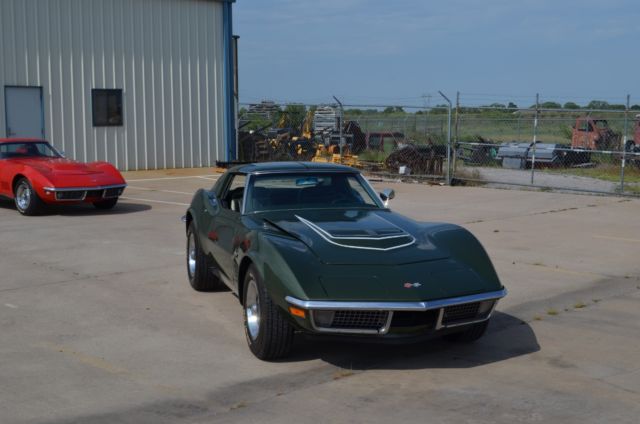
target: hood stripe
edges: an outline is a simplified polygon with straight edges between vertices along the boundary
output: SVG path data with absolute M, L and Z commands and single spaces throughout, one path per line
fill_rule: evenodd
M 386 251 L 393 250 L 409 246 L 415 243 L 417 239 L 405 232 L 404 234 L 391 236 L 377 237 L 335 237 L 314 223 L 299 216 L 295 215 L 298 220 L 307 226 L 319 235 L 326 241 L 334 245 L 347 248 L 365 250 Z M 340 243 L 334 240 L 357 240 L 376 241 L 401 238 L 407 239 L 406 238 L 411 238 L 410 242 L 386 248 L 382 248 L 362 246 L 357 246 Z

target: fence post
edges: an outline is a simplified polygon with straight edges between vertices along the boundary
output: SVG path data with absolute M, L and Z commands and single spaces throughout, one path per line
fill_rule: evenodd
M 340 115 L 338 119 L 339 133 L 339 149 L 340 157 L 342 160 L 343 154 L 343 129 L 344 109 L 342 104 L 334 95 L 333 97 L 339 105 L 340 111 Z
M 624 195 L 624 177 L 625 169 L 626 155 L 628 135 L 628 116 L 630 101 L 630 95 L 628 94 L 626 98 L 626 102 L 624 118 L 624 135 L 622 141 L 622 155 L 620 175 L 620 193 Z
M 531 185 L 534 184 L 535 164 L 536 147 L 537 139 L 537 132 L 539 113 L 539 93 L 537 93 L 536 96 L 535 115 L 534 119 L 533 138 L 533 149 L 531 169 Z M 525 159 L 525 165 L 526 163 L 526 157 Z
M 439 93 L 445 100 L 448 104 L 448 119 L 447 142 L 447 164 L 446 181 L 447 185 L 451 185 L 451 139 L 452 119 L 451 121 L 452 115 L 452 104 L 448 97 L 446 97 L 440 90 Z
M 456 94 L 455 122 L 454 127 L 455 134 L 454 137 L 454 148 L 453 155 L 452 178 L 454 174 L 455 176 L 457 162 L 457 158 L 456 149 L 458 145 L 459 141 L 459 118 L 460 98 L 460 94 L 459 90 Z

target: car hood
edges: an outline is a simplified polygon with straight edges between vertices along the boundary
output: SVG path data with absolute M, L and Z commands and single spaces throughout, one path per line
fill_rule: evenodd
M 430 231 L 438 228 L 442 224 L 421 225 L 388 210 L 380 209 L 373 210 L 361 209 L 326 209 L 322 210 L 277 211 L 259 214 L 264 221 L 300 240 L 325 264 L 342 265 L 394 265 L 446 259 L 450 256 L 447 250 L 438 248 L 430 236 Z
M 26 158 L 24 159 L 15 160 L 18 162 L 32 167 L 42 172 L 46 172 L 55 175 L 92 175 L 104 173 L 103 172 L 91 166 L 91 165 L 63 158 Z

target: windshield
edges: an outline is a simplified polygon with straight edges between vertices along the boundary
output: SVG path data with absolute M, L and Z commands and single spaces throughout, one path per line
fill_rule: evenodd
M 353 173 L 293 173 L 285 174 L 258 175 L 251 177 L 247 199 L 246 212 L 253 212 L 292 209 L 309 209 L 345 207 L 354 208 L 378 208 L 382 207 L 361 176 Z
M 0 143 L 0 159 L 35 157 L 58 158 L 62 156 L 47 142 L 9 142 L 9 143 Z

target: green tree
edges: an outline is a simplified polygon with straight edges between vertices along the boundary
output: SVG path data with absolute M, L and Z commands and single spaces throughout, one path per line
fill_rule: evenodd
M 550 101 L 546 101 L 548 102 L 544 102 L 539 105 L 541 109 L 559 109 L 562 107 L 559 103 Z
M 390 114 L 394 112 L 395 110 L 396 109 L 392 106 L 387 106 L 383 111 L 384 114 Z
M 590 109 L 609 109 L 610 107 L 609 103 L 605 101 L 597 100 L 592 100 L 592 101 L 588 103 L 587 108 Z
M 518 107 L 515 103 L 511 102 L 509 102 L 507 106 L 507 108 L 512 109 L 517 109 Z
M 580 106 L 577 104 L 573 102 L 566 102 L 563 106 L 564 109 L 568 109 L 573 110 L 580 109 Z
M 278 114 L 276 122 L 279 122 L 283 115 L 286 115 L 285 122 L 285 126 L 293 128 L 299 128 L 302 124 L 305 118 L 306 112 L 306 107 L 301 104 L 289 104 Z

